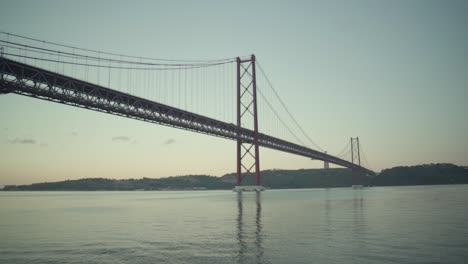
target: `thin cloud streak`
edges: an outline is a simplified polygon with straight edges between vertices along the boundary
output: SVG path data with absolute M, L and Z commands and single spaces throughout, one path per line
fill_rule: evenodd
M 171 139 L 166 140 L 163 144 L 163 145 L 167 145 L 165 146 L 170 145 L 171 145 L 175 143 L 176 141 L 175 140 L 171 138 Z
M 13 144 L 35 144 L 37 143 L 36 140 L 27 138 L 14 138 L 16 139 L 8 140 L 8 143 Z
M 130 137 L 124 136 L 114 136 L 116 137 L 112 137 L 112 141 L 114 141 L 119 142 L 117 141 L 124 142 L 128 142 L 132 139 Z

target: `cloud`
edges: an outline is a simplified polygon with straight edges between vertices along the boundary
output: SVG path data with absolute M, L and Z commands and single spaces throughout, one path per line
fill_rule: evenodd
M 171 139 L 166 140 L 164 143 L 164 145 L 170 145 L 175 143 L 176 141 L 175 140 L 171 138 Z
M 8 143 L 13 144 L 35 144 L 37 143 L 36 140 L 27 138 L 14 138 L 16 139 L 8 140 Z
M 117 137 L 113 137 L 112 140 L 113 141 L 128 142 L 131 140 L 130 137 L 124 136 L 115 136 Z

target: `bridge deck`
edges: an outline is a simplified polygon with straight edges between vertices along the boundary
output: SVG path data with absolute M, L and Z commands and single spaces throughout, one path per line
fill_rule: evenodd
M 233 124 L 224 122 L 145 99 L 73 78 L 9 59 L 4 57 L 0 57 L 0 93 L 13 93 L 42 99 L 55 102 L 112 114 L 173 127 L 233 140 L 240 140 L 244 142 L 252 142 L 254 137 L 254 131 L 239 127 Z M 325 161 L 369 174 L 375 174 L 372 171 L 342 159 L 309 148 L 267 135 L 259 133 L 259 142 L 260 146 L 310 158 Z

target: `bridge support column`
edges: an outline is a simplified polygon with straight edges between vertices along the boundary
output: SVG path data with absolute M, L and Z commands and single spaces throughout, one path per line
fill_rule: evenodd
M 252 129 L 254 132 L 252 136 L 242 135 L 238 135 L 237 144 L 237 185 L 236 189 L 239 190 L 245 176 L 255 176 L 255 186 L 254 191 L 263 190 L 260 185 L 261 184 L 260 173 L 259 143 L 258 140 L 258 119 L 256 87 L 256 76 L 255 55 L 252 55 L 250 58 L 246 59 L 237 58 L 237 126 Z
M 360 185 L 359 176 L 359 172 L 357 170 L 353 169 L 352 170 L 352 186 L 355 187 L 353 186 L 358 186 Z
M 328 161 L 324 161 L 324 168 L 325 170 L 329 169 L 329 162 Z M 326 150 L 324 153 L 327 154 Z

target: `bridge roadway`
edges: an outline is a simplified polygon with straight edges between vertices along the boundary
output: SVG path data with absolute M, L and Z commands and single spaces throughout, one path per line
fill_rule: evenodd
M 0 94 L 12 93 L 93 110 L 144 121 L 187 130 L 233 140 L 240 140 L 244 142 L 252 142 L 254 138 L 254 131 L 231 124 L 193 113 L 121 92 L 36 67 L 0 56 Z M 264 134 L 259 133 L 258 137 L 260 146 L 323 161 L 327 161 L 363 173 L 373 175 L 373 171 L 350 162 L 319 151 L 296 144 Z

